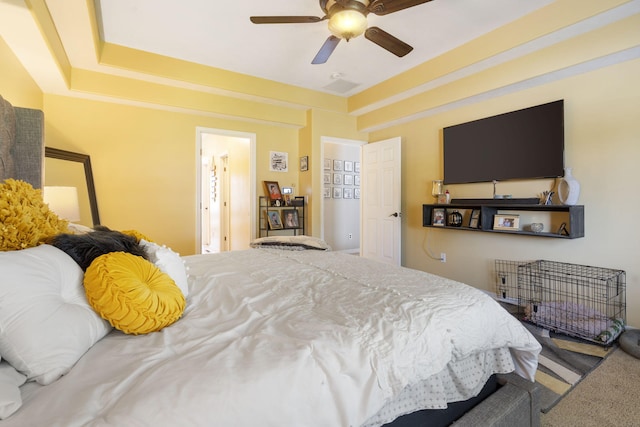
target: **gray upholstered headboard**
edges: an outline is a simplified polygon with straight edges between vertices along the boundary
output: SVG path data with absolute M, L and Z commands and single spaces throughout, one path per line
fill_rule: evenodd
M 14 107 L 0 96 L 0 182 L 8 178 L 18 179 L 28 182 L 35 188 L 42 188 L 44 177 L 43 171 L 44 159 L 44 115 L 42 111 L 34 109 Z

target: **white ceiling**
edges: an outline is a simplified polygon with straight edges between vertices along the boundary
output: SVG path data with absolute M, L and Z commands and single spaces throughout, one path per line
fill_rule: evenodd
M 328 36 L 327 21 L 305 24 L 284 24 L 254 25 L 249 20 L 249 16 L 295 15 L 324 16 L 317 0 L 244 0 L 223 2 L 219 0 L 184 0 L 178 3 L 174 0 L 96 0 L 103 40 L 107 42 L 232 71 L 344 96 L 352 95 L 411 68 L 552 2 L 554 0 L 436 0 L 384 16 L 368 15 L 369 26 L 377 26 L 412 46 L 414 50 L 401 59 L 397 57 L 361 36 L 348 42 L 342 40 L 326 64 L 312 66 L 311 61 Z M 353 82 L 355 87 L 345 90 Z

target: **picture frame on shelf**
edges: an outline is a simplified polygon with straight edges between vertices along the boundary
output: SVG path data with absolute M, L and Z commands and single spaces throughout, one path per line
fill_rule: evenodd
M 278 211 L 266 211 L 267 218 L 269 226 L 269 229 L 274 230 L 284 229 L 283 228 L 282 220 Z
M 300 171 L 308 171 L 308 165 L 309 157 L 307 156 L 303 156 L 301 157 L 300 158 Z
M 298 209 L 285 209 L 282 211 L 283 217 L 283 225 L 285 229 L 295 229 L 300 227 L 299 222 Z
M 432 225 L 435 226 L 445 226 L 446 222 L 446 213 L 444 208 L 434 208 L 432 214 Z
M 475 228 L 473 229 L 479 228 L 480 222 L 480 209 L 473 209 L 469 220 L 469 228 Z
M 493 230 L 519 230 L 519 215 L 515 214 L 495 214 L 494 217 Z
M 266 193 L 272 206 L 280 206 L 283 201 L 283 196 L 281 190 L 277 181 L 263 181 L 265 187 Z

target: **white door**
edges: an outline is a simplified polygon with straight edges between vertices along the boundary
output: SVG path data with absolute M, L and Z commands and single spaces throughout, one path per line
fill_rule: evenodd
M 401 137 L 370 143 L 363 146 L 361 180 L 362 194 L 361 198 L 362 206 L 361 256 L 396 265 L 401 265 Z

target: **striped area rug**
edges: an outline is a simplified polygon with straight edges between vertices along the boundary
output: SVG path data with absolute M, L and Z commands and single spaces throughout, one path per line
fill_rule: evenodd
M 542 350 L 536 375 L 536 381 L 541 387 L 540 403 L 542 412 L 546 413 L 554 406 L 583 379 L 592 371 L 613 351 L 613 347 L 605 347 L 564 335 L 556 334 L 526 322 L 522 322 L 527 328 L 542 345 Z

